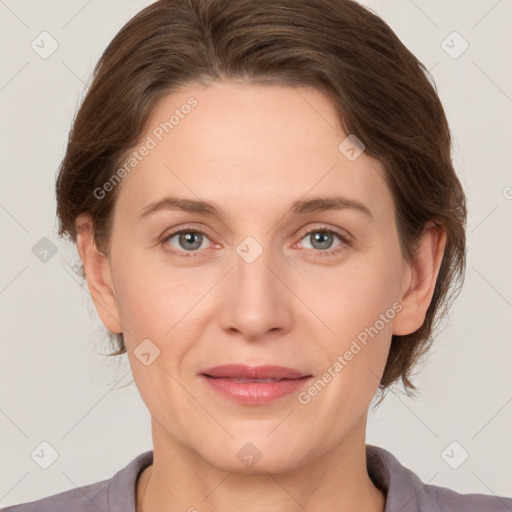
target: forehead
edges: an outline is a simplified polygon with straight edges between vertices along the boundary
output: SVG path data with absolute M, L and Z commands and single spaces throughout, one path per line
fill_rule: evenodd
M 169 193 L 228 204 L 236 203 L 247 208 L 270 205 L 269 201 L 290 202 L 308 194 L 339 193 L 372 204 L 392 201 L 384 179 L 383 165 L 363 152 L 354 160 L 349 160 L 344 152 L 347 138 L 327 97 L 318 90 L 308 87 L 294 87 L 226 82 L 214 82 L 208 86 L 192 85 L 163 98 L 154 109 L 138 147 L 148 146 L 132 172 L 125 178 L 119 200 L 134 208 L 142 208 L 145 204 Z

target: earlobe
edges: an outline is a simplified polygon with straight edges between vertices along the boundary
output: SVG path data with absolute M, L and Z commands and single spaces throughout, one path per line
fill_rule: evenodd
M 77 248 L 83 265 L 89 291 L 101 321 L 108 330 L 114 333 L 122 333 L 123 330 L 119 320 L 119 311 L 114 289 L 107 256 L 98 250 L 93 234 L 93 226 L 92 219 L 87 215 L 82 215 L 77 218 L 76 224 L 77 232 Z
M 446 242 L 446 233 L 442 228 L 430 223 L 425 229 L 420 243 L 416 251 L 413 262 L 404 269 L 407 276 L 407 289 L 402 292 L 400 300 L 403 309 L 396 315 L 393 327 L 393 335 L 405 335 L 413 333 L 423 325 L 427 310 L 431 302 L 444 253 Z

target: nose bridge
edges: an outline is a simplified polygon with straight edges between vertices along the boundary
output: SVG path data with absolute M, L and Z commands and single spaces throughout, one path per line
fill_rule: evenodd
M 290 301 L 284 295 L 287 289 L 276 277 L 277 269 L 280 265 L 273 253 L 269 241 L 266 247 L 251 237 L 247 237 L 234 249 L 233 270 L 230 274 L 231 281 L 221 317 L 223 329 L 234 329 L 240 332 L 247 338 L 259 338 L 269 331 L 279 329 L 286 330 L 290 327 L 291 315 L 289 308 Z
M 273 275 L 269 269 L 272 265 L 276 266 L 276 258 L 273 257 L 271 249 L 267 246 L 264 249 L 262 245 L 255 246 L 255 242 L 247 241 L 243 241 L 236 249 L 236 255 L 234 265 L 234 275 L 238 282 L 237 288 L 245 294 L 253 295 L 256 298 L 261 295 L 261 298 L 273 293 L 272 289 L 274 284 L 269 277 Z

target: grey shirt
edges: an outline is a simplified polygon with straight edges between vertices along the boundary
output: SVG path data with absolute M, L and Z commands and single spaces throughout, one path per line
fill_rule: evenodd
M 512 512 L 512 499 L 482 494 L 461 494 L 447 488 L 423 483 L 416 474 L 402 464 L 388 451 L 380 447 L 367 444 L 366 449 L 368 473 L 374 484 L 386 494 L 385 512 Z M 110 479 L 66 491 L 34 501 L 4 508 L 1 512 L 136 512 L 135 503 L 137 479 L 142 470 L 153 463 L 153 451 L 151 450 L 139 455 Z

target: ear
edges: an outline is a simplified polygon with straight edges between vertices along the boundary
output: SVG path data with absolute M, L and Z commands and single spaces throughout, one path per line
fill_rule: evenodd
M 405 335 L 413 333 L 423 325 L 427 310 L 431 302 L 443 256 L 446 243 L 446 232 L 441 228 L 430 222 L 425 228 L 419 245 L 415 253 L 413 261 L 404 267 L 404 283 L 399 300 L 402 308 L 395 317 L 393 325 L 393 335 Z
M 119 311 L 114 289 L 109 263 L 107 256 L 98 250 L 93 234 L 93 223 L 90 215 L 81 215 L 76 219 L 77 237 L 77 248 L 84 267 L 85 274 L 89 290 L 93 301 L 99 316 L 104 326 L 113 333 L 121 333 L 123 330 L 119 320 Z

